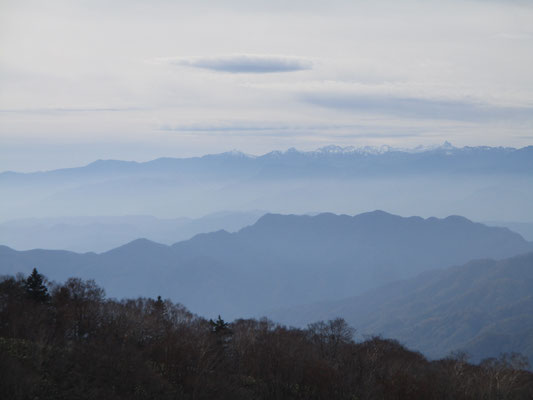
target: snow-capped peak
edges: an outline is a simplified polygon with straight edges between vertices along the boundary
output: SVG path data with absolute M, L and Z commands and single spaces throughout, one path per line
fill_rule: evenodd
M 255 156 L 247 154 L 239 150 L 235 149 L 233 149 L 233 150 L 222 153 L 223 155 L 227 156 L 243 158 L 255 158 Z
M 369 146 L 359 147 L 349 146 L 343 147 L 334 145 L 330 145 L 318 149 L 310 153 L 325 154 L 382 154 L 391 151 L 396 150 L 388 145 L 376 146 Z

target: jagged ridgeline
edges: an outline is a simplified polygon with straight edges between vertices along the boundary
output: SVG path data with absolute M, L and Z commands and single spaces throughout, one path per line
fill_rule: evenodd
M 274 151 L 260 156 L 253 156 L 232 152 L 192 158 L 162 158 L 143 163 L 113 160 L 100 160 L 83 167 L 31 173 L 4 172 L 0 174 L 0 190 L 2 197 L 0 220 L 17 218 L 98 215 L 153 215 L 158 217 L 197 216 L 225 210 L 266 210 L 283 213 L 305 213 L 317 210 L 326 210 L 338 213 L 351 213 L 379 209 L 389 210 L 404 215 L 465 215 L 476 220 L 530 220 L 530 206 L 533 202 L 533 148 L 472 147 L 456 148 L 447 143 L 439 147 L 404 150 L 385 147 L 377 148 L 325 147 L 316 151 L 302 152 L 292 149 L 285 152 Z
M 533 395 L 533 374 L 523 369 L 528 366 L 525 358 L 517 354 L 508 354 L 482 361 L 480 365 L 469 364 L 461 352 L 440 360 L 429 361 L 419 353 L 407 349 L 397 342 L 376 337 L 357 342 L 353 341 L 354 329 L 341 319 L 313 323 L 304 329 L 288 328 L 264 319 L 238 319 L 230 323 L 220 316 L 215 320 L 207 320 L 191 313 L 184 307 L 169 300 L 144 298 L 125 300 L 106 299 L 103 290 L 94 281 L 71 278 L 61 284 L 51 284 L 35 269 L 29 276 L 3 277 L 0 282 L 0 397 L 4 399 L 174 399 L 259 399 L 263 398 L 304 399 L 528 399 Z
M 186 304 L 193 312 L 215 318 L 217 310 L 228 318 L 259 316 L 272 309 L 354 296 L 387 283 L 412 277 L 421 272 L 464 263 L 477 258 L 503 258 L 533 250 L 533 244 L 507 229 L 485 226 L 457 216 L 442 219 L 413 217 L 405 218 L 379 211 L 354 216 L 329 214 L 310 216 L 267 214 L 252 225 L 233 233 L 222 231 L 198 235 L 191 239 L 170 246 L 140 239 L 101 254 L 45 250 L 17 251 L 0 246 L 0 272 L 14 274 L 18 272 L 30 273 L 35 266 L 51 279 L 61 281 L 73 276 L 97 280 L 113 297 L 162 296 Z

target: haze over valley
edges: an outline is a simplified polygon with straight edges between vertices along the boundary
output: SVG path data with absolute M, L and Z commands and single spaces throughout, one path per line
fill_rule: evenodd
M 3 221 L 19 218 L 137 215 L 153 215 L 159 218 L 198 217 L 223 211 L 247 212 L 261 210 L 284 213 L 330 212 L 352 214 L 378 209 L 405 215 L 437 216 L 464 215 L 478 221 L 499 221 L 532 222 L 531 206 L 533 199 L 533 147 L 513 148 L 471 147 L 458 148 L 447 143 L 430 149 L 402 150 L 387 148 L 371 148 L 327 147 L 311 152 L 300 152 L 294 149 L 283 152 L 275 151 L 256 157 L 237 152 L 222 153 L 196 158 L 163 158 L 143 163 L 108 160 L 100 160 L 83 167 L 31 173 L 4 172 L 0 174 L 0 187 L 3 193 L 0 217 Z
M 439 280 L 443 273 L 463 285 L 473 278 L 485 283 L 494 261 L 477 261 L 476 278 L 462 276 L 472 260 L 499 260 L 533 252 L 530 232 L 533 198 L 533 148 L 456 147 L 448 143 L 439 146 L 410 149 L 330 146 L 306 153 L 292 149 L 253 157 L 236 151 L 193 158 L 165 158 L 142 163 L 113 160 L 95 162 L 83 167 L 31 173 L 1 172 L 0 185 L 5 193 L 1 232 L 0 264 L 2 274 L 30 273 L 35 267 L 51 280 L 61 282 L 73 276 L 97 281 L 111 298 L 164 297 L 186 305 L 193 312 L 212 319 L 219 314 L 229 318 L 270 316 L 273 320 L 300 327 L 320 319 L 345 318 L 364 335 L 375 333 L 399 339 L 433 357 L 442 357 L 452 351 L 467 349 L 476 360 L 493 355 L 489 344 L 498 330 L 504 334 L 494 344 L 494 352 L 519 351 L 532 358 L 528 341 L 505 335 L 510 325 L 519 337 L 529 336 L 530 318 L 526 305 L 514 306 L 507 293 L 524 293 L 516 303 L 528 304 L 529 296 L 509 282 L 500 286 L 503 293 L 482 287 L 496 307 L 513 322 L 496 322 L 476 311 L 469 312 L 463 317 L 452 317 L 458 310 L 444 310 L 440 304 L 427 309 L 435 298 L 424 300 L 424 287 L 432 285 L 428 293 L 446 289 L 450 282 Z M 477 311 L 479 299 L 459 287 L 445 299 L 463 298 L 461 307 Z M 438 346 L 430 339 L 461 328 L 461 324 L 477 326 L 459 339 L 446 339 Z M 360 209 L 382 204 L 403 212 L 398 215 L 380 210 L 358 213 Z M 426 324 L 427 317 L 460 323 L 456 327 Z M 507 282 L 514 270 L 500 269 L 497 282 Z M 501 221 L 484 224 L 466 218 L 455 211 L 478 216 L 478 220 Z M 531 257 L 525 256 L 521 265 L 526 269 Z M 209 211 L 213 213 L 198 217 L 183 217 Z M 417 208 L 423 216 L 408 216 Z M 404 315 L 403 323 L 391 315 Z M 317 212 L 327 207 L 337 212 Z M 516 306 L 525 313 L 514 315 Z M 7 219 L 18 214 L 27 218 Z M 400 310 L 403 301 L 409 309 Z M 128 215 L 131 211 L 146 215 Z
M 225 400 L 478 400 L 533 400 L 533 50 L 533 2 L 522 0 L 372 0 L 238 0 L 193 2 L 180 0 L 1 0 L 0 9 L 0 399 Z
M 230 317 L 259 315 L 268 309 L 354 295 L 389 282 L 414 276 L 423 271 L 462 263 L 475 258 L 503 258 L 533 250 L 533 244 L 505 228 L 496 228 L 474 223 L 462 217 L 452 216 L 444 219 L 412 217 L 404 218 L 379 211 L 352 216 L 327 214 L 308 216 L 266 214 L 255 223 L 232 234 L 223 230 L 198 235 L 189 240 L 168 246 L 143 239 L 139 239 L 101 254 L 89 253 L 81 254 L 63 251 L 37 250 L 17 252 L 6 247 L 2 248 L 1 261 L 4 272 L 14 274 L 18 271 L 28 273 L 36 264 L 50 279 L 63 280 L 71 276 L 94 279 L 114 297 L 150 296 L 161 295 L 186 304 L 195 312 L 208 316 L 214 311 Z

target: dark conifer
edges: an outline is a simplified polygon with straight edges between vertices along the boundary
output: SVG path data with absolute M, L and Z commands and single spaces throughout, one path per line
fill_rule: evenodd
M 26 293 L 29 297 L 37 302 L 41 303 L 45 303 L 49 301 L 50 297 L 47 287 L 46 288 L 44 277 L 34 268 L 32 272 L 25 281 L 24 285 Z
M 212 332 L 219 334 L 219 333 L 226 334 L 230 333 L 229 324 L 224 321 L 221 317 L 219 314 L 218 317 L 217 321 L 212 321 L 214 320 L 210 319 L 209 322 L 211 326 Z

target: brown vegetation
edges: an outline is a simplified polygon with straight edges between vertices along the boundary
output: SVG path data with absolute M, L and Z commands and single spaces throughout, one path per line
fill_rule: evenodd
M 0 284 L 0 399 L 326 399 L 533 399 L 533 374 L 524 370 L 524 359 L 516 355 L 487 360 L 479 365 L 470 365 L 462 355 L 431 362 L 420 354 L 406 349 L 397 342 L 375 337 L 360 343 L 353 342 L 353 330 L 341 319 L 312 324 L 306 329 L 287 328 L 266 320 L 241 319 L 229 324 L 221 319 L 210 321 L 192 314 L 182 306 L 160 299 L 106 300 L 103 290 L 93 282 L 72 278 L 59 285 L 50 285 L 50 293 L 37 271 L 29 277 L 4 277 Z

